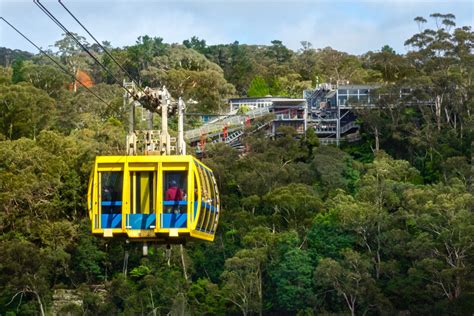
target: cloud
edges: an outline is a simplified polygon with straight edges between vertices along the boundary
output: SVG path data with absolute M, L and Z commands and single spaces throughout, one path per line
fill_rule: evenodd
M 180 42 L 193 36 L 205 39 L 208 44 L 230 43 L 237 39 L 240 43 L 255 44 L 269 44 L 272 39 L 282 40 L 289 48 L 296 49 L 300 48 L 300 41 L 306 40 L 312 42 L 314 47 L 323 47 L 330 46 L 336 49 L 352 53 L 361 54 L 369 50 L 377 50 L 387 43 L 399 52 L 405 52 L 403 42 L 418 30 L 412 18 L 419 15 L 427 17 L 433 12 L 454 13 L 457 17 L 457 25 L 472 25 L 473 4 L 468 1 L 421 0 L 413 1 L 406 0 L 336 1 L 280 1 L 268 0 L 252 1 L 248 0 L 218 1 L 206 1 L 190 0 L 186 1 L 102 0 L 69 0 L 65 3 L 99 40 L 108 40 L 115 46 L 125 46 L 134 44 L 138 36 L 146 35 L 163 37 L 166 42 Z M 29 1 L 0 0 L 0 9 L 3 15 L 27 34 L 39 45 L 44 47 L 53 43 L 60 38 L 62 32 Z M 11 30 L 0 24 L 0 46 L 33 50 L 27 43 Z M 74 32 L 85 34 L 55 1 L 45 1 L 45 5 Z
M 123 21 L 119 13 L 110 23 L 114 30 L 120 29 L 120 36 L 114 36 L 115 39 L 113 44 L 117 46 L 133 45 L 138 37 L 144 35 L 162 37 L 164 41 L 169 43 L 180 42 L 193 36 L 197 36 L 205 39 L 209 43 L 220 43 L 227 39 L 225 35 L 221 34 L 210 24 L 203 23 L 191 12 L 184 10 L 179 10 L 173 9 L 171 10 L 166 10 L 166 14 L 156 14 L 156 16 L 152 14 L 144 14 L 139 18 L 128 19 L 126 23 L 121 22 Z M 113 36 L 111 30 L 107 35 L 107 30 L 102 30 L 104 39 Z
M 301 47 L 300 42 L 304 40 L 312 43 L 314 48 L 323 48 L 329 46 L 335 49 L 356 54 L 362 54 L 370 50 L 378 50 L 383 46 L 387 44 L 394 48 L 399 54 L 407 51 L 404 45 L 404 41 L 419 31 L 413 17 L 420 15 L 429 18 L 429 14 L 433 12 L 453 12 L 458 14 L 457 25 L 471 25 L 472 11 L 463 9 L 469 8 L 472 4 L 462 7 L 457 7 L 442 1 L 428 1 L 432 3 L 438 3 L 438 6 L 427 6 L 419 2 L 401 5 L 405 0 L 390 0 L 383 6 L 379 6 L 378 0 L 354 3 L 350 2 L 337 2 L 339 5 L 318 5 L 313 12 L 304 12 L 297 21 L 286 19 L 278 28 L 276 34 L 287 46 L 295 50 Z M 434 27 L 432 24 L 426 27 Z

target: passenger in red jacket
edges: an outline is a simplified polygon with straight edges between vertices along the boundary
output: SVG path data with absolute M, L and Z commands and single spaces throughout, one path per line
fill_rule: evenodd
M 183 195 L 182 191 L 177 185 L 176 181 L 172 180 L 169 186 L 169 187 L 166 192 L 165 197 L 166 201 L 181 201 L 183 197 Z
M 173 213 L 177 214 L 182 212 L 181 211 L 185 209 L 185 206 L 179 206 L 179 201 L 183 200 L 183 192 L 178 186 L 175 180 L 171 181 L 167 190 L 165 194 L 165 200 L 169 202 L 169 201 L 173 201 L 174 202 L 172 206 L 168 206 L 165 210 L 169 213 Z

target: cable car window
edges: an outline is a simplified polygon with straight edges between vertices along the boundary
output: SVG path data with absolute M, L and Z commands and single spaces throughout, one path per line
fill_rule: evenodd
M 198 168 L 199 171 L 202 184 L 201 199 L 201 212 L 199 222 L 199 229 L 202 231 L 206 231 L 207 224 L 209 220 L 210 212 L 209 204 L 211 203 L 210 190 L 209 181 L 206 173 L 204 169 L 200 165 Z
M 126 218 L 126 225 L 127 229 L 154 229 L 156 226 L 155 204 L 156 178 L 156 173 L 151 171 L 132 171 L 130 174 L 130 205 L 131 214 L 128 214 Z
M 214 186 L 212 180 L 212 173 L 207 170 L 204 170 L 206 174 L 207 178 L 209 182 L 209 201 L 207 201 L 211 204 L 214 204 L 215 200 L 215 193 Z
M 212 173 L 205 169 L 204 168 L 205 175 L 206 173 L 207 180 L 209 183 L 209 198 L 206 206 L 209 210 L 209 217 L 206 224 L 206 231 L 207 231 L 211 232 L 215 214 L 215 196 L 214 185 L 212 179 Z
M 209 231 L 212 233 L 216 232 L 215 231 L 215 227 L 217 223 L 218 209 L 217 193 L 217 189 L 215 181 L 215 179 L 212 172 L 208 171 L 209 175 L 209 177 L 213 191 L 212 212 L 212 221 L 211 219 L 210 224 Z
M 197 172 L 201 186 L 201 192 L 200 190 L 201 196 L 201 200 L 197 201 L 200 205 L 200 212 L 197 225 L 196 227 L 198 230 L 202 230 L 203 221 L 206 216 L 206 210 L 204 202 L 203 204 L 204 198 L 205 200 L 204 194 L 206 190 L 206 184 L 202 174 L 201 166 L 197 163 L 195 163 Z
M 196 219 L 198 206 L 199 204 L 199 196 L 197 180 L 196 174 L 194 172 L 194 182 L 193 205 L 193 214 L 192 218 L 194 222 Z
M 131 172 L 130 179 L 132 189 L 130 193 L 131 195 L 132 213 L 137 214 L 151 214 L 155 213 L 155 200 L 154 196 L 155 188 L 155 172 L 145 172 Z
M 165 171 L 163 175 L 163 208 L 165 213 L 186 213 L 187 209 L 187 171 Z
M 203 188 L 201 194 L 201 199 L 203 203 L 208 203 L 211 201 L 211 197 L 210 193 L 211 191 L 208 178 L 204 168 L 200 167 L 199 170 L 201 176 L 202 182 L 202 186 Z
M 122 211 L 122 190 L 123 172 L 101 172 L 101 214 L 120 214 Z

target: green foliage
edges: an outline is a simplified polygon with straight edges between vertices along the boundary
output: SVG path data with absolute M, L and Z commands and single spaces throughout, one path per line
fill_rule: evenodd
M 291 58 L 292 52 L 287 48 L 283 45 L 282 41 L 276 40 L 271 41 L 272 45 L 268 49 L 266 54 L 271 58 L 276 60 L 277 62 L 282 63 L 287 61 Z
M 12 65 L 12 75 L 11 79 L 12 83 L 18 83 L 22 81 L 23 80 L 23 76 L 24 66 L 25 62 L 23 58 L 19 58 L 14 61 Z
M 0 85 L 7 84 L 11 84 L 12 82 L 12 69 L 10 68 L 0 67 Z
M 21 137 L 28 137 L 35 138 L 42 129 L 47 129 L 52 125 L 56 110 L 55 101 L 49 97 L 47 93 L 28 84 L 17 84 L 15 85 L 0 85 L 0 95 L 2 95 L 2 110 L 0 114 L 0 132 L 9 139 L 17 139 Z
M 355 240 L 355 236 L 351 233 L 345 230 L 339 223 L 334 213 L 326 213 L 324 214 L 318 214 L 315 218 L 314 223 L 307 235 L 308 239 L 308 252 L 314 262 L 318 262 L 324 258 L 340 259 L 341 254 L 339 253 L 344 249 L 353 247 Z
M 56 67 L 51 66 L 47 65 L 36 65 L 28 63 L 25 63 L 21 70 L 21 74 L 19 76 L 18 81 L 23 81 L 31 83 L 35 87 L 42 90 L 47 92 L 49 96 L 53 98 L 57 98 L 64 90 L 67 84 L 71 79 L 69 77 Z
M 206 51 L 207 44 L 206 46 L 206 42 L 204 39 L 200 40 L 199 39 L 198 37 L 194 36 L 192 36 L 190 40 L 184 40 L 182 44 L 188 48 L 191 48 L 202 54 L 205 54 L 207 50 Z
M 164 84 L 173 95 L 180 95 L 186 100 L 194 100 L 189 105 L 193 107 L 198 111 L 211 112 L 219 112 L 225 107 L 224 102 L 225 99 L 232 96 L 235 92 L 234 86 L 228 83 L 224 77 L 223 70 L 217 65 L 209 61 L 202 55 L 196 51 L 182 46 L 172 45 L 163 54 L 154 57 L 148 62 L 148 66 L 142 70 L 140 74 L 147 83 L 151 85 L 157 85 Z
M 324 287 L 334 288 L 339 296 L 343 299 L 344 303 L 350 311 L 351 315 L 355 315 L 362 307 L 366 312 L 372 308 L 368 302 L 378 303 L 374 307 L 380 312 L 387 311 L 385 305 L 385 301 L 381 295 L 380 291 L 370 273 L 370 261 L 359 253 L 350 249 L 346 249 L 342 251 L 343 259 L 338 261 L 328 258 L 323 259 L 319 264 L 315 271 L 315 278 L 317 283 Z
M 263 259 L 262 254 L 257 251 L 251 251 L 241 250 L 237 255 L 226 260 L 225 269 L 221 277 L 224 283 L 224 285 L 222 289 L 224 297 L 228 300 L 245 315 L 249 313 L 261 311 L 262 307 L 262 270 L 261 263 Z
M 78 275 L 78 279 L 84 280 L 89 283 L 99 280 L 103 280 L 105 271 L 103 266 L 106 256 L 105 252 L 101 250 L 96 238 L 87 233 L 89 229 L 89 223 L 83 223 L 88 225 L 82 225 L 81 233 L 78 237 L 77 246 L 76 244 L 75 250 L 72 256 L 73 268 L 74 272 Z
M 188 299 L 190 306 L 191 310 L 198 315 L 225 315 L 224 303 L 219 291 L 220 291 L 217 285 L 211 282 L 207 279 L 199 279 L 191 285 L 188 292 Z
M 1 291 L 2 304 L 3 308 L 8 309 L 7 304 L 10 297 L 17 305 L 20 301 L 20 295 L 31 297 L 39 303 L 36 306 L 32 305 L 31 308 L 37 312 L 45 306 L 50 285 L 49 280 L 50 273 L 49 268 L 50 263 L 47 258 L 36 245 L 28 241 L 16 240 L 0 241 L 0 250 L 2 254 L 2 263 L 0 267 L 1 284 L 3 284 Z
M 264 79 L 260 76 L 256 76 L 251 82 L 247 92 L 248 97 L 262 97 L 266 96 L 270 94 L 270 89 L 268 85 Z
M 272 271 L 272 280 L 275 285 L 277 308 L 281 310 L 292 312 L 304 309 L 307 307 L 311 307 L 311 300 L 313 295 L 312 288 L 312 282 L 311 278 L 313 271 L 313 266 L 308 254 L 304 251 L 297 248 L 291 250 L 284 254 L 283 260 L 280 261 Z
M 322 201 L 311 187 L 303 184 L 290 184 L 290 185 L 274 189 L 264 196 L 264 201 L 268 204 L 268 208 L 273 208 L 272 217 L 273 224 L 280 229 L 294 229 L 301 232 L 306 230 L 310 225 L 312 221 L 312 216 L 320 211 L 322 207 Z
M 380 83 L 374 108 L 358 111 L 362 141 L 337 147 L 321 146 L 312 128 L 303 137 L 290 127 L 279 128 L 277 137 L 268 140 L 261 131 L 244 137 L 245 154 L 222 144 L 209 145 L 203 160 L 216 174 L 223 211 L 214 243 L 190 242 L 183 248 L 172 246 L 169 259 L 163 247 L 150 247 L 148 258 L 142 258 L 139 245 L 95 238 L 91 235 L 85 202 L 87 182 L 94 157 L 101 154 L 123 154 L 129 110 L 123 106 L 122 90 L 113 77 L 93 64 L 67 36 L 56 43 L 58 61 L 72 71 L 85 70 L 94 78 L 95 85 L 90 88 L 107 102 L 103 104 L 81 87 L 69 92 L 68 79 L 46 58 L 0 48 L 0 116 L 0 315 L 52 315 L 55 289 L 69 288 L 84 301 L 80 310 L 76 305 L 63 306 L 59 313 L 94 315 L 113 315 L 344 314 L 416 314 L 463 315 L 473 313 L 473 269 L 474 201 L 472 190 L 472 73 L 473 34 L 470 27 L 456 27 L 452 14 L 432 14 L 433 30 L 423 16 L 415 19 L 421 31 L 407 40 L 408 54 L 398 54 L 389 46 L 357 57 L 331 48 L 314 49 L 310 42 L 302 42 L 302 48 L 294 53 L 276 39 L 270 46 L 231 44 L 208 45 L 204 39 L 192 37 L 181 45 L 164 43 L 160 37 L 141 36 L 134 45 L 120 48 L 104 43 L 116 59 L 144 85 L 166 85 L 174 96 L 183 96 L 190 111 L 220 112 L 228 109 L 224 99 L 236 95 L 301 97 L 302 90 L 323 82 L 345 80 L 355 83 Z M 120 68 L 95 44 L 90 47 L 120 81 L 125 77 Z M 125 250 L 129 254 L 127 270 L 123 274 Z M 401 89 L 412 89 L 400 100 Z
M 359 171 L 355 168 L 357 168 L 351 157 L 336 147 L 326 146 L 321 146 L 314 149 L 313 154 L 313 165 L 317 173 L 321 186 L 321 190 L 323 194 L 327 195 L 333 192 L 337 189 L 341 189 L 353 192 L 355 188 L 355 184 L 359 179 Z

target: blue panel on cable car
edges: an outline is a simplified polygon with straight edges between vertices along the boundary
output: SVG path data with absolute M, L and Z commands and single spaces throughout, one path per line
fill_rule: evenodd
M 127 228 L 136 229 L 153 229 L 155 228 L 156 218 L 156 214 L 130 214 L 128 217 L 128 221 Z
M 171 213 L 167 214 L 162 214 L 162 228 L 186 228 L 187 226 L 187 214 L 185 213 L 179 213 L 177 214 Z
M 214 213 L 215 211 L 216 213 L 216 210 L 213 205 L 203 202 L 201 202 L 201 204 L 202 208 L 206 208 L 210 210 L 210 212 Z
M 122 214 L 102 214 L 101 217 L 101 228 L 121 228 Z

